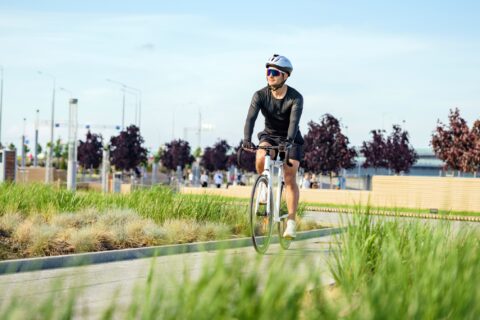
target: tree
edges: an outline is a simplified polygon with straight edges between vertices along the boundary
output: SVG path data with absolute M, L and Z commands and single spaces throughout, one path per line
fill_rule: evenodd
M 37 146 L 37 154 L 41 154 L 43 150 L 41 145 L 38 143 Z
M 477 173 L 480 169 L 480 120 L 476 120 L 472 128 L 471 133 L 473 141 L 473 148 L 470 152 L 470 157 L 472 160 L 472 171 L 474 172 L 475 177 Z
M 55 158 L 58 170 L 59 169 L 66 169 L 67 167 L 66 159 L 68 158 L 68 148 L 66 144 L 62 143 L 62 141 L 60 138 L 55 141 L 55 143 L 53 147 L 53 158 Z M 47 150 L 47 158 L 48 156 L 48 148 Z M 50 143 L 48 143 L 47 146 L 50 146 Z
M 413 165 L 418 159 L 418 155 L 412 146 L 410 146 L 409 140 L 409 136 L 407 131 L 403 131 L 399 125 L 393 125 L 393 130 L 386 140 L 386 144 L 388 168 L 397 174 L 399 174 L 402 172 L 408 173 Z
M 31 151 L 28 145 L 26 143 L 25 145 L 24 143 L 23 148 L 25 155 L 26 155 Z
M 219 170 L 226 170 L 228 158 L 227 153 L 231 147 L 226 140 L 220 140 L 215 143 L 213 147 L 208 147 L 205 149 L 201 159 L 200 165 L 210 171 Z
M 201 147 L 197 147 L 194 152 L 193 155 L 196 159 L 197 158 L 201 157 L 202 153 L 202 151 Z
M 324 174 L 329 174 L 331 179 L 334 172 L 336 175 L 342 169 L 349 169 L 355 167 L 355 158 L 357 154 L 354 148 L 349 146 L 349 139 L 342 133 L 339 121 L 333 116 L 329 114 L 325 114 L 318 123 L 311 121 L 308 123 L 309 129 L 307 133 L 304 137 L 305 143 L 305 166 L 307 170 Z
M 365 157 L 365 161 L 362 167 L 366 168 L 371 167 L 375 168 L 375 172 L 379 168 L 388 168 L 387 152 L 388 152 L 387 146 L 387 142 L 384 136 L 384 130 L 371 130 L 372 137 L 372 141 L 364 141 L 360 150 L 361 154 Z
M 140 134 L 139 128 L 134 125 L 132 125 L 120 132 L 118 136 L 111 137 L 110 142 L 110 160 L 117 170 L 127 171 L 134 170 L 136 174 L 140 174 L 137 168 L 140 164 L 146 164 L 147 160 L 147 150 L 142 145 L 144 140 Z
M 160 156 L 160 160 L 165 167 L 171 170 L 176 170 L 178 165 L 183 169 L 186 165 L 190 165 L 195 160 L 191 153 L 191 149 L 188 141 L 179 139 L 177 140 L 172 140 L 170 143 L 166 143 L 162 153 Z
M 436 156 L 444 162 L 444 170 L 455 170 L 467 172 L 472 170 L 472 167 L 475 167 L 470 158 L 475 145 L 475 139 L 471 137 L 475 136 L 475 128 L 470 131 L 466 122 L 460 115 L 459 109 L 455 108 L 454 110 L 450 110 L 449 119 L 449 124 L 447 125 L 438 120 L 437 122 L 437 126 L 432 136 L 431 144 Z
M 476 176 L 477 171 L 480 169 L 480 120 L 477 120 L 473 125 L 471 130 L 468 131 L 468 134 L 465 134 L 461 137 L 463 138 L 462 142 L 464 150 L 462 155 L 460 159 L 460 167 L 462 171 L 472 173 Z
M 92 134 L 89 130 L 86 135 L 85 142 L 80 140 L 77 148 L 78 158 L 79 165 L 86 169 L 96 169 L 100 166 L 102 159 L 102 137 L 97 134 Z
M 165 151 L 163 147 L 159 147 L 159 148 L 156 154 L 154 154 L 154 158 L 153 158 L 155 163 L 157 163 L 161 161 L 162 155 L 163 155 Z

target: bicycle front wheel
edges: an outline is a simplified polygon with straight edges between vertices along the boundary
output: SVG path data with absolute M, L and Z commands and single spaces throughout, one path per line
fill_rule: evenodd
M 268 178 L 262 174 L 257 179 L 253 188 L 250 203 L 250 215 L 251 235 L 253 244 L 256 251 L 262 254 L 266 252 L 270 243 L 273 224 L 273 199 L 268 193 Z M 270 210 L 267 210 L 268 195 L 270 198 Z
M 278 224 L 278 232 L 279 242 L 282 249 L 287 250 L 290 246 L 291 242 L 292 241 L 283 237 L 283 234 L 286 228 L 288 212 L 284 198 L 283 200 L 284 192 L 284 186 L 283 181 L 280 187 L 281 188 L 280 193 L 280 213 L 279 211 L 280 220 Z

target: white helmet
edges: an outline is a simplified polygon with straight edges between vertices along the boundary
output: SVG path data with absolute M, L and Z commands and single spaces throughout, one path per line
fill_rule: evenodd
M 273 56 L 267 60 L 266 64 L 266 68 L 270 67 L 274 67 L 286 73 L 290 76 L 291 72 L 293 71 L 293 67 L 289 59 L 284 56 L 279 55 L 277 54 L 273 54 Z

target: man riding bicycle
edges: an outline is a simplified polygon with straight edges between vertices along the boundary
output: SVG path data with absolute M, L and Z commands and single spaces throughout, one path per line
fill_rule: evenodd
M 293 239 L 296 235 L 296 226 L 295 219 L 299 196 L 299 190 L 296 180 L 296 174 L 303 155 L 303 147 L 304 141 L 299 129 L 299 123 L 303 108 L 303 96 L 293 88 L 286 85 L 286 81 L 290 76 L 293 69 L 291 62 L 284 56 L 274 54 L 266 63 L 266 77 L 269 85 L 257 91 L 253 96 L 244 127 L 244 138 L 242 147 L 247 150 L 253 151 L 254 146 L 251 140 L 255 123 L 260 110 L 265 118 L 265 129 L 258 133 L 259 146 L 282 146 L 285 151 L 288 147 L 291 166 L 284 166 L 284 176 L 288 214 L 287 226 L 283 235 L 286 239 Z M 263 173 L 266 151 L 259 148 L 256 152 L 256 169 L 259 174 Z

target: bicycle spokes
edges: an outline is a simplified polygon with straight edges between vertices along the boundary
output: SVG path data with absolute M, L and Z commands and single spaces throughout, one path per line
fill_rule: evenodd
M 250 205 L 250 218 L 252 239 L 255 249 L 260 253 L 265 253 L 269 244 L 272 231 L 273 219 L 273 210 L 267 206 L 267 203 L 272 203 L 271 199 L 269 200 L 269 196 L 268 179 L 266 176 L 259 176 L 252 191 L 252 195 Z

